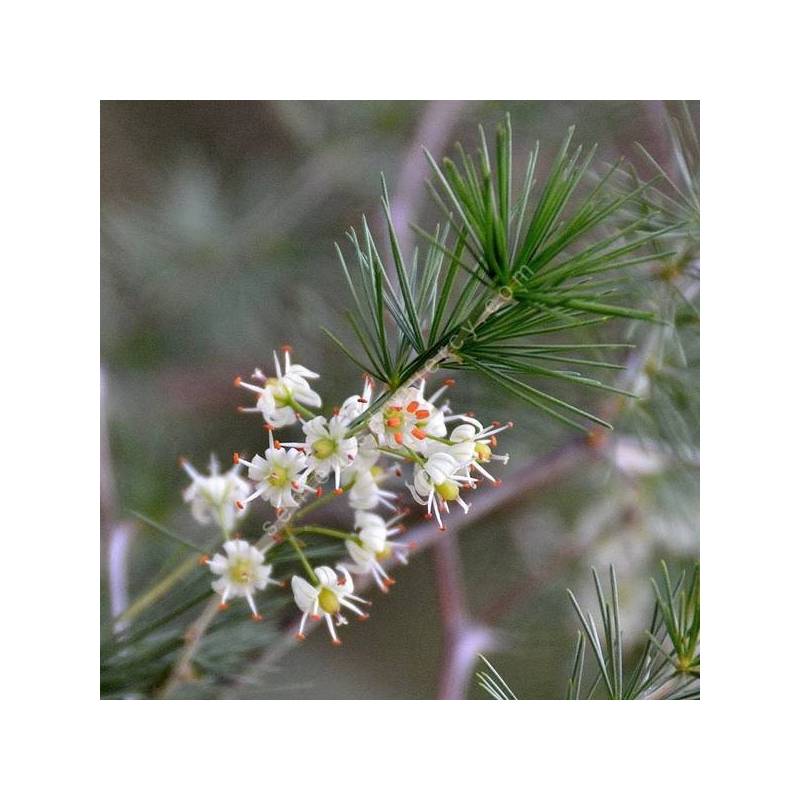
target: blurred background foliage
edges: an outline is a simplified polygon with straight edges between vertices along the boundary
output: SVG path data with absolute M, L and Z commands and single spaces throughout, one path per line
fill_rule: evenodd
M 318 371 L 326 411 L 359 388 L 362 376 L 319 328 L 344 331 L 342 311 L 351 305 L 332 246 L 362 214 L 379 223 L 379 173 L 385 173 L 400 234 L 410 243 L 409 221 L 430 229 L 440 216 L 423 191 L 429 173 L 420 147 L 451 154 L 455 141 L 474 147 L 479 123 L 491 127 L 510 111 L 517 153 L 524 155 L 540 138 L 543 163 L 548 164 L 569 125 L 576 125 L 576 142 L 599 143 L 598 158 L 609 163 L 624 154 L 646 179 L 655 171 L 633 144 L 639 141 L 666 170 L 676 169 L 664 104 L 657 102 L 104 102 L 101 107 L 102 270 L 101 275 L 103 416 L 101 433 L 103 558 L 101 592 L 103 624 L 186 555 L 186 550 L 136 515 L 140 513 L 199 545 L 207 539 L 180 502 L 185 477 L 176 464 L 181 454 L 203 467 L 212 451 L 225 463 L 233 450 L 252 453 L 265 446 L 258 423 L 234 411 L 243 399 L 231 378 L 269 365 L 272 349 L 288 342 L 300 362 Z M 649 577 L 662 557 L 678 571 L 699 558 L 699 290 L 693 262 L 687 274 L 645 268 L 637 273 L 634 289 L 670 323 L 664 327 L 617 322 L 608 335 L 644 346 L 645 359 L 632 365 L 629 380 L 641 399 L 615 407 L 615 430 L 599 455 L 591 451 L 545 486 L 495 510 L 487 520 L 460 526 L 459 539 L 469 611 L 499 630 L 502 649 L 490 658 L 520 697 L 563 697 L 578 627 L 565 587 L 570 586 L 584 603 L 593 593 L 588 565 L 616 567 L 627 646 L 636 651 L 653 605 Z M 197 661 L 198 682 L 185 687 L 183 697 L 435 698 L 442 648 L 432 556 L 424 552 L 400 573 L 391 595 L 376 597 L 371 623 L 348 627 L 345 647 L 333 650 L 322 634 L 264 664 L 258 656 L 293 613 L 281 607 L 268 624 L 256 626 L 236 611 L 208 638 Z M 516 425 L 500 444 L 512 454 L 511 469 L 564 446 L 575 434 L 474 375 L 459 375 L 452 402 L 485 420 L 514 418 Z M 141 696 L 177 645 L 151 640 L 153 671 L 137 682 L 115 679 L 103 687 L 107 696 Z M 178 625 L 193 617 L 180 606 L 207 590 L 207 576 L 198 570 L 187 577 L 170 601 Z M 256 538 L 267 507 L 259 507 L 242 525 L 243 536 Z M 586 391 L 579 402 L 598 413 L 608 410 L 608 399 Z M 349 525 L 348 512 L 331 507 L 330 517 Z M 468 696 L 486 697 L 474 681 Z M 699 108 L 688 104 L 696 126 Z

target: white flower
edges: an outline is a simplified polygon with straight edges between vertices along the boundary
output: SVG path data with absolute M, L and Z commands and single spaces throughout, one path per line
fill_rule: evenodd
M 430 519 L 432 510 L 442 531 L 446 530 L 440 514 L 438 496 L 445 511 L 449 512 L 449 502 L 456 501 L 467 514 L 470 507 L 460 496 L 460 486 L 465 485 L 473 487 L 476 481 L 469 476 L 458 474 L 462 466 L 453 456 L 445 452 L 436 452 L 422 462 L 415 465 L 413 485 L 407 484 L 415 501 L 427 507 L 427 515 Z
M 186 458 L 180 460 L 181 465 L 193 482 L 183 492 L 184 501 L 191 504 L 191 512 L 196 521 L 204 525 L 213 520 L 224 532 L 228 533 L 233 530 L 236 519 L 245 515 L 246 509 L 237 505 L 247 497 L 251 490 L 249 483 L 239 476 L 240 468 L 237 464 L 224 474 L 220 474 L 217 459 L 212 456 L 210 463 L 210 476 L 201 475 Z
M 338 625 L 348 624 L 340 609 L 344 606 L 357 613 L 361 620 L 369 617 L 353 601 L 370 605 L 369 602 L 353 594 L 354 583 L 349 573 L 344 567 L 337 567 L 342 576 L 340 578 L 331 567 L 324 566 L 313 569 L 319 583 L 314 585 L 297 575 L 293 576 L 291 584 L 295 602 L 303 614 L 296 638 L 305 639 L 304 627 L 309 615 L 313 620 L 324 616 L 334 645 L 342 644 L 335 633 L 334 622 Z
M 267 424 L 275 428 L 285 427 L 294 423 L 301 407 L 319 408 L 322 403 L 320 396 L 311 389 L 307 379 L 319 378 L 319 375 L 299 364 L 291 364 L 289 348 L 283 348 L 285 355 L 284 368 L 282 372 L 277 353 L 273 352 L 276 377 L 268 378 L 258 369 L 252 374 L 255 379 L 263 381 L 263 386 L 243 382 L 238 376 L 234 383 L 258 394 L 256 407 L 239 409 L 244 412 L 261 413 Z
M 369 421 L 369 427 L 382 445 L 406 447 L 414 451 L 426 452 L 426 439 L 430 436 L 440 438 L 446 436 L 446 428 L 443 410 L 437 408 L 432 404 L 447 388 L 449 381 L 427 401 L 424 397 L 425 381 L 423 380 L 419 387 L 412 387 L 398 392 L 384 408 L 382 412 L 371 417 Z
M 256 591 L 262 590 L 270 583 L 278 585 L 283 584 L 270 578 L 272 567 L 264 563 L 264 554 L 243 540 L 229 540 L 222 545 L 226 555 L 218 553 L 211 559 L 206 562 L 212 573 L 221 577 L 211 583 L 213 590 L 221 595 L 221 607 L 225 607 L 229 598 L 245 597 L 253 613 L 253 618 L 257 620 L 261 619 L 256 607 L 253 596 Z
M 340 490 L 340 485 L 342 470 L 354 463 L 358 449 L 356 437 L 347 437 L 347 423 L 336 416 L 328 420 L 320 415 L 303 424 L 303 430 L 306 435 L 305 443 L 288 443 L 284 446 L 301 448 L 307 452 L 309 465 L 316 473 L 317 478 L 322 481 L 326 480 L 332 470 L 334 473 L 336 491 Z
M 366 375 L 363 391 L 360 395 L 354 395 L 347 397 L 336 415 L 348 425 L 350 424 L 367 409 L 372 398 L 374 383 L 370 376 Z
M 361 470 L 351 469 L 343 472 L 343 481 L 346 485 L 355 480 L 348 493 L 349 506 L 355 510 L 369 510 L 374 508 L 379 504 L 391 509 L 395 507 L 391 501 L 396 499 L 397 495 L 393 492 L 380 488 L 377 480 L 384 472 L 378 467 L 371 467 Z
M 238 453 L 234 453 L 234 463 L 242 463 L 249 467 L 248 476 L 255 484 L 257 488 L 251 495 L 239 503 L 243 506 L 261 495 L 264 500 L 278 509 L 298 507 L 296 496 L 314 490 L 305 483 L 311 470 L 307 463 L 306 454 L 294 449 L 287 450 L 274 441 L 271 430 L 269 436 L 269 447 L 265 452 L 265 458 L 257 455 L 249 462 L 241 458 Z
M 461 465 L 471 469 L 475 469 L 495 484 L 500 484 L 482 465 L 491 461 L 499 461 L 505 464 L 510 460 L 508 455 L 494 455 L 493 450 L 497 445 L 496 434 L 511 427 L 512 423 L 502 426 L 495 423 L 488 427 L 483 427 L 478 421 L 468 417 L 462 417 L 466 422 L 454 428 L 449 435 L 449 440 L 454 443 L 446 449 Z
M 395 582 L 385 571 L 380 562 L 384 561 L 394 553 L 403 564 L 407 563 L 405 551 L 410 546 L 387 541 L 388 538 L 403 530 L 402 526 L 393 526 L 401 518 L 398 516 L 386 522 L 378 515 L 361 511 L 356 514 L 355 529 L 360 543 L 350 540 L 345 541 L 345 546 L 353 562 L 341 565 L 356 574 L 372 574 L 377 584 L 382 591 L 386 592 Z

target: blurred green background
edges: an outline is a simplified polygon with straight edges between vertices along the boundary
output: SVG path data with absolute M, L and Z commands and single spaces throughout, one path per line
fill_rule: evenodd
M 101 597 L 104 622 L 183 554 L 178 546 L 133 515 L 137 511 L 198 542 L 204 541 L 179 497 L 186 480 L 176 461 L 183 454 L 202 468 L 213 451 L 227 464 L 232 451 L 263 449 L 263 434 L 256 419 L 234 411 L 247 398 L 231 384 L 234 376 L 270 365 L 272 348 L 291 343 L 297 360 L 323 374 L 317 386 L 329 409 L 361 386 L 360 373 L 320 331 L 321 324 L 346 336 L 342 312 L 351 305 L 332 246 L 363 213 L 378 227 L 379 175 L 385 173 L 405 240 L 409 220 L 431 230 L 439 218 L 423 187 L 427 172 L 420 146 L 451 154 L 456 141 L 475 147 L 479 122 L 490 129 L 509 111 L 513 120 L 517 171 L 537 138 L 545 165 L 572 124 L 579 142 L 599 143 L 599 159 L 611 162 L 623 153 L 641 166 L 633 142 L 640 141 L 666 166 L 672 161 L 661 102 L 105 102 L 101 107 L 102 270 L 101 275 L 103 413 L 101 511 L 103 550 Z M 601 457 L 586 456 L 545 488 L 494 511 L 488 522 L 462 526 L 458 534 L 469 610 L 478 618 L 490 617 L 503 647 L 489 656 L 521 698 L 562 698 L 578 625 L 564 589 L 591 604 L 590 565 L 618 567 L 625 630 L 633 652 L 653 603 L 648 581 L 661 557 L 677 569 L 698 558 L 698 321 L 689 311 L 648 369 L 642 400 L 628 403 L 617 421 L 613 447 Z M 443 652 L 432 553 L 428 550 L 397 574 L 398 584 L 387 597 L 371 593 L 375 605 L 370 623 L 346 628 L 344 648 L 332 649 L 321 631 L 268 666 L 258 662 L 263 641 L 242 625 L 243 638 L 256 636 L 244 658 L 229 662 L 236 679 L 208 678 L 186 688 L 186 697 L 435 698 Z M 513 455 L 507 471 L 565 445 L 575 435 L 473 376 L 460 376 L 451 398 L 455 408 L 472 410 L 483 420 L 514 418 L 517 427 L 503 436 L 500 449 Z M 670 288 L 645 271 L 635 289 L 650 303 L 673 302 Z M 648 331 L 619 325 L 604 336 L 642 343 Z M 243 524 L 243 534 L 255 538 L 266 515 L 263 503 Z M 587 394 L 585 407 L 601 412 L 608 398 Z M 236 651 L 236 641 L 220 640 L 221 651 Z M 329 517 L 348 525 L 346 508 Z M 467 697 L 485 696 L 471 680 Z M 294 619 L 284 610 L 278 624 Z

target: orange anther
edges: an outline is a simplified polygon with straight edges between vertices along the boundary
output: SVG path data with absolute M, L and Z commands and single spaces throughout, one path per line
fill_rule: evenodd
M 323 490 L 321 486 L 319 488 L 318 486 L 315 493 L 316 495 L 316 497 L 321 497 L 323 494 Z
M 442 532 L 446 532 L 447 529 L 445 525 L 441 525 L 439 528 L 439 531 Z
M 426 437 L 426 433 L 419 428 L 414 426 L 411 431 L 412 436 L 419 440 L 424 440 Z
M 392 586 L 396 584 L 396 580 L 390 577 L 385 579 L 385 581 L 384 581 L 386 585 Z
M 312 614 L 311 617 L 311 619 L 315 621 L 319 621 L 321 618 L 322 617 L 318 614 Z
M 281 444 L 279 440 L 275 439 L 274 442 L 274 449 L 279 449 L 281 446 Z
M 252 619 L 257 622 L 263 620 L 263 616 L 261 614 L 257 613 L 253 613 L 251 616 Z
M 221 610 L 225 610 L 228 608 L 228 604 L 224 602 L 221 602 L 218 607 L 220 611 Z
M 417 410 L 419 406 L 419 402 L 415 400 L 411 402 L 406 406 L 406 410 L 411 413 L 413 413 Z
M 244 505 L 241 501 L 238 500 L 234 502 L 236 506 L 239 510 L 243 510 L 245 506 Z
M 396 432 L 394 435 L 394 439 L 395 441 L 398 445 L 402 445 L 403 443 L 403 434 L 400 432 Z
M 295 634 L 295 638 L 299 641 L 304 641 L 306 637 L 303 633 L 297 633 Z
M 334 494 L 337 495 L 342 495 L 344 490 L 340 487 L 335 489 L 334 490 Z
M 360 621 L 364 621 L 368 619 L 370 615 L 366 613 L 362 613 L 357 617 Z
M 289 353 L 293 352 L 293 347 L 287 344 L 286 344 L 281 346 L 281 348 L 280 348 L 282 352 L 289 352 Z
M 233 462 L 234 464 L 238 464 L 240 460 L 240 455 L 238 452 L 234 452 L 233 455 Z
M 337 646 L 341 646 L 342 643 L 341 640 L 337 639 L 333 639 L 332 641 L 332 645 Z
M 421 420 L 428 418 L 430 416 L 430 412 L 427 410 L 420 410 L 415 413 L 415 415 L 416 419 Z
M 448 378 L 443 381 L 443 385 L 449 386 L 453 386 L 456 382 L 454 378 Z
M 401 420 L 396 417 L 391 417 L 386 422 L 387 427 L 394 428 L 392 427 L 397 427 L 401 425 Z
M 236 376 L 233 383 L 235 384 L 233 385 L 238 387 L 241 383 L 242 380 L 240 376 Z
M 207 565 L 209 562 L 209 556 L 206 554 L 202 554 L 198 559 L 198 563 L 202 565 Z

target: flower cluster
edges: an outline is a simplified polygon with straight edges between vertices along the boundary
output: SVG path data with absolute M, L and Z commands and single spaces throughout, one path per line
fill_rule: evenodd
M 398 493 L 383 486 L 393 473 L 380 464 L 382 459 L 394 462 L 394 473 L 400 477 L 407 469 L 405 483 L 414 501 L 425 507 L 425 518 L 435 518 L 441 532 L 446 530 L 444 517 L 455 503 L 467 514 L 471 506 L 462 495 L 484 481 L 499 484 L 488 468 L 492 461 L 507 462 L 509 456 L 496 454 L 497 435 L 512 425 L 485 425 L 468 414 L 453 413 L 442 397 L 454 381 L 448 380 L 428 397 L 425 379 L 376 400 L 372 378 L 367 377 L 361 393 L 348 397 L 329 417 L 316 413 L 323 401 L 310 384 L 319 374 L 292 362 L 289 348 L 284 348 L 283 362 L 274 354 L 275 376 L 255 370 L 250 383 L 237 378 L 234 384 L 256 394 L 256 405 L 239 410 L 262 415 L 268 439 L 266 449 L 248 460 L 235 453 L 233 469 L 222 475 L 214 463 L 210 477 L 201 476 L 185 461 L 184 466 L 193 481 L 184 496 L 199 523 L 216 522 L 224 535 L 224 552 L 206 562 L 217 579 L 211 584 L 225 605 L 230 598 L 245 597 L 256 618 L 260 618 L 253 597 L 273 581 L 266 554 L 276 541 L 288 541 L 295 550 L 306 574 L 291 577 L 291 590 L 302 615 L 297 635 L 302 640 L 308 619 L 324 619 L 334 644 L 341 644 L 335 629 L 347 623 L 345 610 L 367 619 L 363 607 L 369 603 L 354 593 L 353 575 L 370 575 L 384 593 L 394 582 L 386 568 L 392 558 L 405 564 L 410 544 L 392 540 L 404 529 L 396 512 L 387 520 L 378 511 L 381 507 L 397 511 Z M 323 499 L 325 485 L 329 483 L 333 495 L 345 494 L 355 517 L 351 531 L 342 531 L 313 526 L 299 527 L 294 522 L 308 494 Z M 234 524 L 258 498 L 273 508 L 277 518 L 270 526 L 273 533 L 254 546 L 230 537 Z M 343 543 L 343 562 L 312 568 L 304 554 L 305 536 L 330 536 Z M 303 435 L 290 442 L 277 439 L 278 430 L 299 425 Z M 240 468 L 247 467 L 247 480 L 239 475 Z

